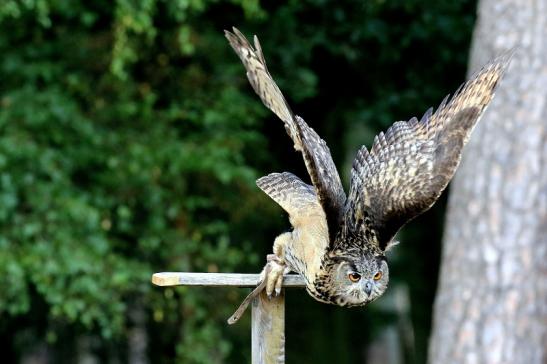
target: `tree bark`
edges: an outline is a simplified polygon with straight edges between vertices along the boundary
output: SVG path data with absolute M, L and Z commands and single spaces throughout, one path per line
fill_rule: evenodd
M 480 0 L 470 62 L 470 71 L 474 71 L 501 52 L 515 46 L 519 47 L 495 98 L 474 132 L 467 147 L 459 170 L 451 187 L 443 248 L 439 286 L 435 304 L 433 328 L 428 360 L 432 363 L 514 363 L 539 364 L 547 362 L 547 86 L 547 0 Z

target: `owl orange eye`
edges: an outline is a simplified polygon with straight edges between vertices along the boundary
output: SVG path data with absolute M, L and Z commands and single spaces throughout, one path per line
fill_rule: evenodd
M 381 279 L 382 278 L 382 274 L 380 271 L 376 273 L 373 277 L 374 280 L 376 281 Z
M 348 274 L 348 277 L 350 281 L 354 282 L 354 283 L 359 281 L 361 279 L 361 275 L 357 273 L 352 273 Z

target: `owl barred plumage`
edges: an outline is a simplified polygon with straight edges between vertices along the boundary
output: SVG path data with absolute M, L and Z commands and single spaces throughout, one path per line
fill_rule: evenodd
M 270 256 L 262 277 L 267 293 L 280 292 L 283 272 L 294 271 L 305 277 L 308 292 L 319 301 L 345 306 L 363 305 L 381 296 L 387 287 L 389 275 L 385 253 L 393 244 L 393 237 L 403 225 L 431 207 L 451 180 L 460 161 L 462 149 L 491 99 L 509 63 L 513 52 L 508 52 L 492 61 L 461 86 L 451 98 L 446 97 L 434 113 L 430 108 L 420 120 L 416 118 L 396 122 L 384 133 L 377 135 L 369 152 L 365 146 L 359 150 L 352 166 L 349 194 L 346 198 L 340 179 L 326 143 L 298 116 L 294 115 L 269 72 L 258 39 L 254 36 L 254 49 L 241 32 L 233 27 L 233 32 L 225 31 L 227 39 L 245 66 L 250 83 L 265 105 L 283 121 L 296 150 L 302 153 L 313 186 L 309 186 L 291 173 L 274 173 L 258 180 L 256 184 L 288 213 L 294 231 L 280 235 L 274 242 L 274 255 Z
M 250 44 L 241 32 L 234 27 L 234 33 L 225 32 L 227 38 L 246 68 L 249 81 L 255 92 L 259 95 L 265 106 L 275 113 L 284 123 L 287 132 L 293 141 L 295 150 L 302 152 L 307 170 L 310 176 L 312 183 L 316 190 L 320 201 L 326 213 L 330 230 L 334 233 L 337 229 L 342 218 L 343 206 L 346 200 L 346 196 L 339 176 L 326 143 L 318 136 L 316 132 L 307 125 L 302 118 L 293 114 L 278 87 L 270 75 L 265 62 L 258 38 L 255 36 L 254 40 L 256 51 Z

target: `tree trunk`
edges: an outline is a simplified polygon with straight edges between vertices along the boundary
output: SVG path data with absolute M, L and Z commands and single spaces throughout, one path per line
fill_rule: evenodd
M 492 104 L 473 134 L 450 192 L 439 286 L 435 304 L 433 329 L 429 353 L 430 363 L 514 363 L 539 364 L 547 362 L 547 86 L 547 0 L 481 0 L 479 4 L 479 11 L 471 55 L 470 71 L 475 71 L 500 52 L 515 46 L 519 48 Z
M 147 352 L 148 348 L 148 334 L 146 328 L 146 312 L 143 303 L 139 301 L 140 302 L 135 302 L 129 310 L 129 315 L 133 325 L 128 334 L 128 362 L 132 364 L 149 364 L 149 360 Z
M 52 362 L 52 358 L 51 351 L 48 346 L 45 342 L 41 342 L 33 346 L 28 348 L 22 352 L 20 360 L 20 364 L 48 364 Z

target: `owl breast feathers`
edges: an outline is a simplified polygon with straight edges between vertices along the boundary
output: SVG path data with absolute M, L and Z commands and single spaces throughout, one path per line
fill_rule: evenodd
M 312 183 L 311 187 L 291 173 L 274 173 L 259 179 L 256 184 L 287 212 L 294 230 L 278 237 L 274 244 L 274 256 L 270 261 L 271 265 L 263 279 L 269 281 L 266 287 L 269 294 L 280 285 L 283 273 L 291 269 L 305 277 L 308 292 L 318 300 L 343 306 L 363 305 L 381 296 L 387 287 L 389 276 L 385 251 L 389 249 L 398 230 L 410 220 L 430 208 L 450 181 L 460 161 L 462 150 L 476 124 L 493 97 L 495 90 L 508 66 L 513 52 L 508 52 L 490 62 L 458 89 L 452 97 L 446 97 L 435 111 L 429 109 L 421 118 L 395 122 L 386 132 L 377 135 L 370 150 L 363 146 L 358 152 L 352 166 L 349 193 L 346 197 L 340 178 L 325 141 L 300 117 L 294 114 L 268 71 L 259 41 L 255 35 L 254 46 L 234 27 L 232 32 L 226 31 L 225 35 L 245 67 L 251 85 L 264 104 L 282 120 L 296 150 L 301 152 Z

